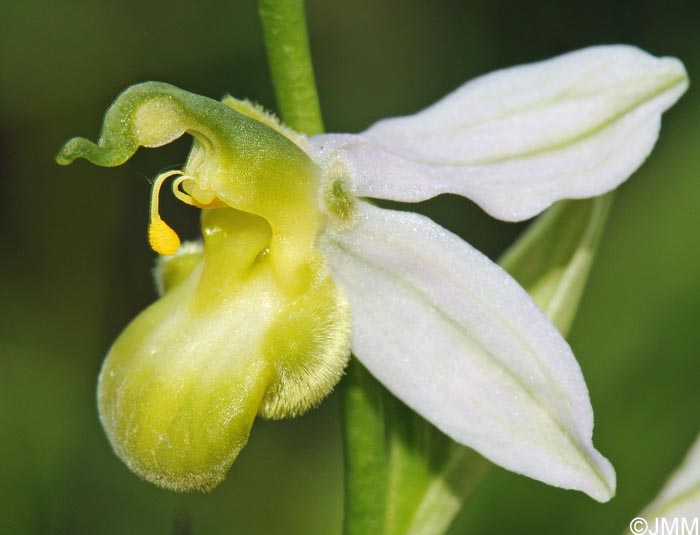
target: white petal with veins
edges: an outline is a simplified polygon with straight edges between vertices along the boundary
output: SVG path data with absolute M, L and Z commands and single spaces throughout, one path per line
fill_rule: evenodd
M 587 390 L 578 364 L 566 342 L 519 285 L 504 270 L 456 236 L 421 215 L 384 210 L 360 201 L 355 225 L 346 230 L 329 230 L 321 237 L 321 246 L 335 279 L 350 298 L 353 324 L 352 344 L 355 355 L 390 391 L 452 438 L 471 447 L 499 465 L 553 485 L 581 490 L 602 502 L 614 495 L 615 475 L 612 466 L 592 445 L 593 418 Z
M 591 47 L 542 62 L 496 71 L 467 83 L 443 99 L 415 115 L 380 121 L 361 134 L 327 134 L 311 138 L 312 154 L 323 167 L 339 161 L 345 163 L 359 196 L 416 202 L 444 193 L 455 193 L 471 199 L 496 218 L 511 221 L 528 219 L 559 199 L 594 197 L 618 186 L 645 161 L 658 136 L 661 113 L 668 109 L 687 88 L 687 76 L 682 63 L 673 58 L 657 58 L 628 45 Z

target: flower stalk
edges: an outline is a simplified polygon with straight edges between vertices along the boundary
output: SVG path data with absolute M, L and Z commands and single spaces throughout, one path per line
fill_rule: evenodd
M 271 76 L 280 115 L 286 125 L 309 136 L 322 133 L 324 129 L 311 58 L 304 9 L 304 0 L 259 0 L 258 4 Z
M 345 477 L 344 534 L 349 535 L 372 533 L 384 533 L 386 510 L 386 490 L 388 467 L 386 432 L 383 403 L 389 393 L 353 357 L 341 386 L 341 397 Z M 282 121 L 291 128 L 308 135 L 323 133 L 324 129 L 309 47 L 303 0 L 259 0 L 258 4 L 272 81 Z

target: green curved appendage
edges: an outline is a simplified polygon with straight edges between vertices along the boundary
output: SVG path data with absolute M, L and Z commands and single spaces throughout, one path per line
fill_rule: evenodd
M 110 167 L 123 164 L 134 155 L 139 147 L 158 147 L 174 141 L 186 132 L 211 144 L 215 151 L 232 151 L 231 157 L 244 158 L 252 152 L 246 145 L 251 143 L 259 146 L 259 138 L 264 138 L 270 152 L 282 153 L 283 157 L 302 158 L 295 146 L 283 135 L 271 132 L 261 123 L 215 100 L 188 92 L 166 83 L 150 81 L 131 86 L 121 93 L 106 112 L 101 134 L 97 143 L 81 137 L 72 138 L 60 150 L 56 159 L 59 164 L 68 165 L 78 158 L 84 158 L 97 165 Z

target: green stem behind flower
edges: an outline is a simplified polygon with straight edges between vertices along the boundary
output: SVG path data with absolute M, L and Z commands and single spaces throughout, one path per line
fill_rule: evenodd
M 384 534 L 386 501 L 387 469 L 388 465 L 383 401 L 386 390 L 353 358 L 341 387 L 341 396 L 345 466 L 345 508 L 343 532 L 347 535 L 366 535 L 371 533 Z M 258 5 L 263 28 L 271 76 L 282 120 L 288 126 L 307 135 L 321 134 L 324 130 L 309 50 L 303 0 L 259 0 Z
M 387 423 L 384 404 L 387 393 L 380 383 L 353 357 L 348 367 L 346 376 L 341 385 L 341 399 L 343 422 L 344 461 L 345 471 L 345 508 L 343 534 L 350 535 L 385 534 L 386 530 L 387 489 L 389 474 Z
M 261 19 L 271 75 L 280 114 L 285 124 L 297 131 L 310 135 L 322 133 L 324 129 L 316 87 L 310 53 L 304 10 L 304 0 L 258 0 L 258 6 Z

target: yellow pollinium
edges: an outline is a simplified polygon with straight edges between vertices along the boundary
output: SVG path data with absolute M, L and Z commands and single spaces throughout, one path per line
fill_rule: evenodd
M 177 197 L 189 204 L 196 205 L 188 196 L 179 190 L 179 186 L 183 181 L 192 178 L 183 175 L 182 171 L 169 171 L 162 173 L 156 178 L 152 187 L 150 205 L 150 219 L 148 229 L 148 238 L 151 248 L 157 253 L 161 255 L 168 256 L 174 255 L 180 247 L 181 242 L 179 237 L 175 231 L 166 223 L 161 218 L 158 211 L 160 190 L 165 180 L 175 176 L 181 177 L 173 183 L 173 191 Z
M 148 238 L 151 248 L 157 253 L 161 255 L 168 256 L 175 254 L 179 248 L 181 243 L 180 238 L 173 229 L 159 217 L 150 221 L 148 231 Z

